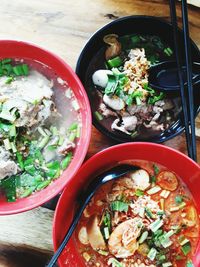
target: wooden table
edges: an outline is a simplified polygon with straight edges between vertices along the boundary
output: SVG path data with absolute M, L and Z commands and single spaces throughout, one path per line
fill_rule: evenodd
M 105 24 L 121 16 L 139 14 L 152 15 L 169 19 L 169 12 L 168 1 L 162 0 L 148 0 L 144 1 L 130 0 L 97 0 L 93 1 L 87 0 L 18 0 L 13 1 L 1 0 L 0 5 L 0 39 L 17 39 L 24 40 L 35 43 L 54 52 L 63 58 L 74 68 L 79 54 L 85 43 L 92 33 Z M 8 266 L 13 267 L 44 267 L 48 257 L 52 254 L 53 249 L 52 242 L 52 221 L 54 212 L 45 208 L 41 207 L 34 210 L 21 214 L 10 216 L 0 217 L 0 267 Z M 88 151 L 87 158 L 91 157 L 95 153 L 111 145 L 111 141 L 93 128 L 91 143 Z M 189 10 L 190 28 L 192 37 L 200 48 L 200 9 L 190 6 Z M 185 153 L 186 150 L 184 134 L 164 144 L 170 146 Z M 200 138 L 200 117 L 196 120 L 197 134 Z M 198 150 L 198 161 L 200 164 L 200 139 L 197 140 Z M 199 5 L 200 0 L 194 0 L 194 4 Z M 180 6 L 178 14 L 180 15 Z

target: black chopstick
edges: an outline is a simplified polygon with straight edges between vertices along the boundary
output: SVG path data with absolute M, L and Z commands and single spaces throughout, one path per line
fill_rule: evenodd
M 194 96 L 193 92 L 192 75 L 192 70 L 191 53 L 190 40 L 189 36 L 188 17 L 187 1 L 186 0 L 182 0 L 182 20 L 184 36 L 185 51 L 186 65 L 187 81 L 188 95 L 190 114 L 191 136 L 191 142 L 193 153 L 193 160 L 197 161 L 196 137 L 195 132 L 195 126 L 194 107 Z
M 180 60 L 180 54 L 178 42 L 178 28 L 176 10 L 176 5 L 175 0 L 170 0 L 170 6 L 171 20 L 173 28 L 174 46 L 178 72 L 179 81 L 180 85 L 180 92 L 182 104 L 183 112 L 183 116 L 185 128 L 186 139 L 188 154 L 188 156 L 194 160 L 196 160 L 196 145 L 195 132 L 193 104 L 193 91 L 191 86 L 192 82 L 192 78 L 190 81 L 188 78 L 190 72 L 188 63 L 189 63 L 188 58 L 188 54 L 190 54 L 190 50 L 188 48 L 188 42 L 186 42 L 187 48 L 186 47 L 187 52 L 186 54 L 187 76 L 187 86 L 188 86 L 190 82 L 190 89 L 188 89 L 188 93 L 186 98 L 184 83 L 182 75 L 182 70 Z M 185 27 L 184 25 L 184 41 L 185 40 L 189 41 L 189 31 L 186 32 Z M 186 16 L 185 9 L 182 16 L 183 18 L 184 24 L 185 26 L 188 22 L 188 20 L 185 21 L 185 14 Z M 190 133 L 189 118 L 190 116 L 191 126 L 191 136 Z M 188 107 L 187 102 L 187 97 L 189 100 L 190 105 Z M 186 10 L 187 8 L 187 2 L 186 4 Z M 192 93 L 191 95 L 191 91 L 192 89 Z M 191 56 L 190 59 L 191 61 Z M 192 134 L 192 139 L 191 137 Z

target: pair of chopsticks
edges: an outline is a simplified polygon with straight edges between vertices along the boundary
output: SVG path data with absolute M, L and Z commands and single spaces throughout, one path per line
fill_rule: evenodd
M 185 130 L 186 138 L 187 145 L 188 155 L 191 158 L 195 161 L 197 160 L 196 142 L 195 129 L 194 106 L 194 100 L 192 80 L 192 64 L 191 59 L 190 42 L 188 22 L 188 18 L 187 1 L 185 0 L 181 0 L 182 14 L 182 21 L 184 38 L 185 54 L 186 73 L 187 77 L 187 86 L 184 86 L 184 82 L 182 74 L 182 69 L 180 59 L 180 54 L 178 42 L 179 42 L 178 37 L 178 27 L 176 9 L 176 5 L 175 0 L 170 0 L 170 6 L 171 20 L 173 28 L 173 32 L 175 52 L 176 60 L 177 64 L 178 74 L 180 85 L 180 92 L 182 104 L 184 119 Z

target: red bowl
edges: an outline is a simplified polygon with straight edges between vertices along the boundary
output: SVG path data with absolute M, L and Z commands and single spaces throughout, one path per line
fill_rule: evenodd
M 54 249 L 56 250 L 61 242 L 71 222 L 77 198 L 84 186 L 86 184 L 91 180 L 100 172 L 114 165 L 118 162 L 123 160 L 138 159 L 156 162 L 167 167 L 168 169 L 173 171 L 179 175 L 188 187 L 194 198 L 198 212 L 200 214 L 200 196 L 199 192 L 200 184 L 200 166 L 185 155 L 175 150 L 165 146 L 151 143 L 139 143 L 127 143 L 111 147 L 98 153 L 88 160 L 80 169 L 74 178 L 69 182 L 60 199 L 56 209 L 53 227 L 53 235 Z M 62 267 L 70 266 L 77 267 L 83 267 L 85 266 L 76 248 L 75 241 L 72 236 L 66 248 L 59 259 L 59 266 Z M 195 267 L 200 267 L 200 241 L 197 247 L 196 254 L 193 260 Z
M 8 203 L 3 195 L 0 198 L 0 215 L 5 215 L 17 213 L 26 211 L 34 208 L 43 204 L 48 201 L 62 191 L 66 184 L 68 184 L 73 177 L 76 173 L 81 165 L 85 157 L 88 148 L 91 135 L 91 114 L 89 102 L 83 86 L 77 76 L 68 64 L 67 64 L 60 58 L 54 54 L 48 51 L 33 44 L 28 43 L 19 41 L 1 40 L 0 43 L 0 58 L 20 58 L 30 60 L 37 61 L 49 67 L 54 70 L 57 75 L 62 79 L 67 82 L 69 86 L 73 91 L 79 103 L 80 107 L 80 111 L 82 119 L 82 123 L 85 127 L 82 127 L 81 134 L 78 145 L 75 151 L 74 157 L 68 168 L 67 168 L 59 178 L 46 188 L 41 191 L 34 194 L 26 198 L 18 200 L 12 203 Z

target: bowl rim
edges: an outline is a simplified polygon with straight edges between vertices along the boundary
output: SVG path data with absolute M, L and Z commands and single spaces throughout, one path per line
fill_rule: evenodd
M 171 139 L 181 134 L 185 129 L 184 123 L 179 119 L 170 127 L 171 129 L 178 126 L 178 127 L 175 132 L 166 137 L 162 136 L 154 137 L 156 138 L 151 138 L 151 140 L 134 140 L 132 141 L 124 136 L 123 140 L 112 132 L 108 130 L 102 125 L 97 120 L 92 111 L 92 124 L 100 131 L 106 136 L 118 143 L 135 142 L 145 142 L 162 143 Z M 128 16 L 124 16 L 107 23 L 100 28 L 96 30 L 88 40 L 79 55 L 78 58 L 76 65 L 75 72 L 79 77 L 81 62 L 84 56 L 85 52 L 88 48 L 89 44 L 102 32 L 107 29 L 111 26 L 118 22 L 125 21 L 131 19 L 144 19 L 157 21 L 164 24 L 169 26 L 172 27 L 172 23 L 162 18 L 153 16 L 145 15 L 130 15 Z M 200 50 L 195 42 L 190 38 L 191 43 L 197 52 L 200 59 Z M 196 112 L 195 117 L 197 116 L 200 111 L 200 104 Z M 178 27 L 178 32 L 182 32 L 182 28 Z M 161 134 L 164 135 L 165 131 Z M 84 88 L 85 86 L 83 82 Z
M 132 146 L 138 148 L 141 146 L 149 146 L 163 150 L 164 148 L 165 152 L 168 152 L 173 153 L 175 156 L 175 154 L 179 157 L 189 162 L 194 166 L 200 171 L 200 165 L 194 161 L 185 154 L 181 152 L 180 151 L 165 145 L 149 142 L 126 142 L 128 143 L 123 143 L 112 146 L 109 147 L 103 150 L 102 150 L 95 154 L 86 161 L 84 163 L 79 170 L 77 174 L 77 175 L 86 169 L 88 169 L 91 164 L 96 161 L 103 156 L 106 157 L 106 154 L 113 150 L 120 150 L 121 148 L 132 147 Z M 54 213 L 53 224 L 52 234 L 54 253 L 58 248 L 58 242 L 57 237 L 58 229 L 57 222 L 59 214 L 60 207 L 62 207 L 63 202 L 65 198 L 65 195 L 67 195 L 67 188 L 65 188 L 65 189 L 62 193 L 59 199 Z M 200 248 L 200 240 L 199 240 L 196 248 Z M 76 194 L 79 194 L 77 193 L 81 190 L 80 188 L 76 190 Z M 88 177 L 87 175 L 87 180 L 91 175 L 90 173 Z M 102 166 L 100 169 L 104 168 Z M 199 238 L 200 238 L 200 232 L 199 234 Z M 63 264 L 61 265 L 58 266 L 63 266 Z
M 5 44 L 19 45 L 23 45 L 29 48 L 33 48 L 45 53 L 55 59 L 67 70 L 69 76 L 73 78 L 76 85 L 81 91 L 82 97 L 87 113 L 87 133 L 86 138 L 82 142 L 82 146 L 80 150 L 80 156 L 76 160 L 76 167 L 71 170 L 71 181 L 75 175 L 78 171 L 84 160 L 87 153 L 90 142 L 91 137 L 92 125 L 92 121 L 91 110 L 89 100 L 86 92 L 78 76 L 75 72 L 65 60 L 60 57 L 53 52 L 34 43 L 20 40 L 16 39 L 17 40 L 5 39 L 0 39 L 0 43 Z M 45 197 L 45 196 L 39 200 L 20 208 L 16 208 L 2 211 L 0 209 L 0 216 L 5 215 L 17 214 L 20 213 L 31 210 L 40 206 L 47 202 L 60 193 L 67 186 L 68 180 L 67 182 L 63 182 L 61 186 L 57 186 L 52 192 L 49 196 Z M 43 192 L 46 188 L 45 188 L 36 193 Z M 29 198 L 29 196 L 23 199 L 25 200 Z M 62 176 L 67 169 L 63 173 L 58 179 Z M 17 201 L 13 203 L 18 203 Z M 12 205 L 12 203 L 8 204 Z M 34 61 L 34 55 L 33 58 Z

